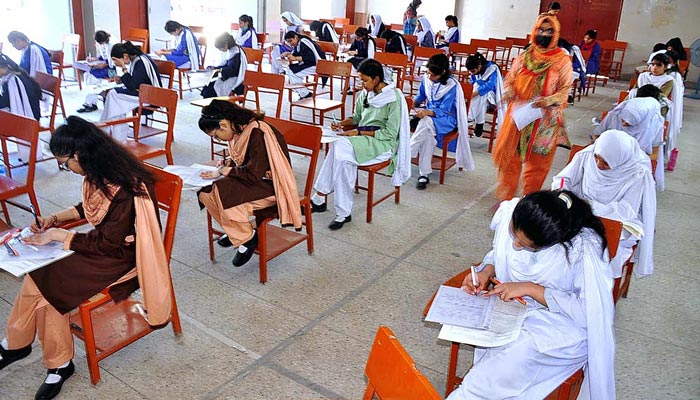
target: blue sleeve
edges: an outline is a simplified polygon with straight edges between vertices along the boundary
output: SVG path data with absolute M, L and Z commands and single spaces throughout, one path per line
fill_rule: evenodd
M 414 106 L 416 106 L 421 104 L 426 101 L 427 97 L 426 95 L 424 86 L 422 80 L 419 89 L 418 94 L 414 99 Z
M 30 49 L 27 49 L 22 55 L 19 65 L 21 68 L 29 74 L 30 70 L 30 64 L 31 66 L 30 59 Z
M 449 43 L 459 43 L 459 31 L 458 31 L 450 38 Z
M 237 77 L 239 72 L 241 59 L 240 53 L 235 55 L 231 59 L 227 60 L 227 63 L 222 66 L 221 73 L 221 79 L 226 80 L 232 77 Z
M 478 89 L 479 95 L 483 96 L 490 92 L 495 92 L 497 84 L 497 73 L 492 73 L 487 80 L 478 80 L 477 82 L 479 85 Z
M 180 40 L 177 47 L 169 54 L 174 55 L 185 56 L 188 54 L 187 51 L 187 39 L 186 41 L 187 31 L 185 30 L 184 29 Z
M 451 90 L 438 101 L 431 104 L 430 110 L 435 113 L 435 118 L 443 118 L 451 115 L 456 117 L 456 85 Z

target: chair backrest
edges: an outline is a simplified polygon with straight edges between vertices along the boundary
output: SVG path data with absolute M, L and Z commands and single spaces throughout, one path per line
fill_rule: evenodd
M 316 75 L 314 76 L 315 86 L 315 90 L 318 86 L 318 80 L 323 77 L 336 78 L 340 79 L 341 85 L 341 100 L 344 104 L 348 93 L 347 92 L 352 71 L 352 64 L 345 62 L 322 60 L 318 60 L 316 66 Z M 331 97 L 333 96 L 332 85 L 331 87 Z
M 482 53 L 486 59 L 492 61 L 496 62 L 496 43 L 489 40 L 479 39 L 472 39 L 470 42 L 471 45 L 475 47 L 478 52 Z
M 604 226 L 605 230 L 605 235 L 607 242 L 608 246 L 608 250 L 610 259 L 614 258 L 618 250 L 619 242 L 623 227 L 621 221 L 614 220 L 602 217 L 599 217 Z
M 163 235 L 163 239 L 167 260 L 170 261 L 175 234 L 176 225 L 183 184 L 182 179 L 178 176 L 148 163 L 144 163 L 148 170 L 158 177 L 155 186 L 155 192 L 158 203 L 159 209 L 167 212 L 167 216 Z
M 450 54 L 452 55 L 453 64 L 456 70 L 460 70 L 466 63 L 466 58 L 475 53 L 477 48 L 469 44 L 459 43 L 449 43 L 448 49 Z
M 264 44 L 265 44 L 269 34 L 267 33 L 256 33 L 256 35 L 258 43 L 260 49 L 264 49 Z
M 19 146 L 29 147 L 29 157 L 27 170 L 25 187 L 33 187 L 36 162 L 36 156 L 39 137 L 39 123 L 34 119 L 14 114 L 4 111 L 0 111 L 0 146 L 2 149 L 2 158 L 5 165 L 6 174 L 12 177 L 9 160 L 9 153 L 7 145 L 7 141 L 11 142 Z
M 570 151 L 568 162 L 572 162 L 571 161 L 575 155 L 577 153 L 587 147 L 587 146 L 575 144 L 572 144 Z
M 404 54 L 383 52 L 381 53 L 375 53 L 375 60 L 397 72 L 396 87 L 402 89 L 405 76 L 406 68 L 408 64 L 408 56 Z
M 255 100 L 258 110 L 260 110 L 259 88 L 275 91 L 277 96 L 277 104 L 275 117 L 279 118 L 281 113 L 284 85 L 285 79 L 284 75 L 267 73 L 255 71 L 247 71 L 244 82 L 246 86 L 247 91 L 252 91 L 255 95 Z M 248 100 L 247 96 L 244 105 Z
M 78 54 L 80 49 L 81 39 L 81 35 L 74 33 L 67 33 L 63 35 L 62 43 L 63 47 L 62 49 L 65 53 L 66 49 L 65 47 L 67 43 L 70 46 L 72 54 L 71 55 L 73 63 L 77 60 Z
M 207 51 L 208 46 L 207 45 L 207 40 L 205 36 L 201 36 L 197 38 L 197 44 L 199 48 L 200 52 L 200 69 L 204 69 L 205 62 Z
M 438 400 L 442 398 L 430 382 L 418 369 L 413 360 L 403 347 L 391 330 L 385 326 L 380 326 L 375 337 L 366 365 L 365 371 L 368 381 L 368 386 L 365 392 L 364 400 L 372 399 L 375 393 L 379 399 L 424 400 Z
M 168 85 L 167 86 L 168 89 L 172 89 L 173 85 L 175 71 L 176 67 L 174 62 L 166 60 L 154 59 L 154 62 L 162 78 L 167 78 Z
M 61 96 L 60 79 L 61 78 L 38 71 L 36 73 L 35 79 L 38 83 L 43 93 L 52 97 L 50 118 L 48 127 L 44 128 L 42 125 L 41 130 L 49 130 L 53 133 L 55 129 L 55 122 L 59 100 Z
M 378 51 L 385 51 L 387 43 L 387 40 L 382 38 L 374 38 L 374 40 L 377 52 Z
M 257 71 L 262 72 L 262 64 L 264 55 L 264 51 L 261 49 L 243 48 L 247 60 L 248 66 L 253 66 Z
M 403 33 L 403 24 L 399 24 L 391 23 L 390 26 L 390 30 L 393 30 L 398 32 Z
M 624 101 L 629 95 L 629 91 L 620 91 L 618 97 L 618 103 L 620 103 Z
M 403 34 L 404 38 L 407 45 L 408 46 L 418 47 L 418 42 L 417 35 L 415 35 Z
M 350 23 L 350 18 L 339 17 L 335 17 L 334 20 L 334 26 L 342 26 L 349 25 Z
M 344 33 L 346 37 L 346 41 L 349 42 L 353 40 L 354 40 L 355 31 L 359 28 L 365 26 L 361 25 L 351 25 L 349 24 L 344 26 Z
M 464 96 L 466 104 L 466 110 L 469 110 L 470 108 L 472 98 L 473 90 L 473 86 L 472 84 L 468 82 L 460 81 L 460 83 Z
M 140 45 L 141 49 L 144 53 L 148 53 L 148 48 L 149 32 L 147 29 L 135 28 L 128 28 L 126 37 L 123 38 L 123 41 L 139 42 L 133 45 Z
M 52 64 L 53 65 L 51 66 L 56 68 L 60 71 L 59 74 L 60 77 L 63 70 L 64 51 L 60 50 L 52 50 L 49 52 L 50 56 L 50 60 Z
M 416 46 L 413 50 L 412 62 L 416 64 L 416 61 L 428 61 L 431 56 L 438 54 L 444 54 L 444 52 L 440 49 L 425 47 Z M 417 68 L 413 68 L 413 75 L 416 76 L 420 75 L 420 70 L 419 72 Z
M 265 121 L 276 128 L 284 137 L 290 153 L 294 153 L 310 157 L 303 194 L 307 197 L 311 196 L 313 188 L 314 176 L 320 151 L 322 131 L 321 127 L 287 120 L 269 117 L 265 117 Z
M 330 59 L 334 61 L 337 59 L 337 56 L 339 44 L 333 42 L 329 42 L 319 41 L 315 43 L 317 43 L 321 49 L 327 56 L 330 55 Z
M 143 110 L 149 110 L 155 113 L 165 114 L 166 120 L 163 121 L 154 119 L 154 121 L 167 124 L 165 147 L 169 148 L 174 138 L 174 129 L 177 106 L 178 98 L 178 94 L 175 90 L 157 87 L 145 84 L 141 84 L 139 88 L 139 108 L 138 115 L 139 121 Z M 137 138 L 135 132 L 135 139 Z

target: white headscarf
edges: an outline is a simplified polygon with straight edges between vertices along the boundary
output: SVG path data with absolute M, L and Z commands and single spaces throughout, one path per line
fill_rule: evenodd
M 447 31 L 445 35 L 445 41 L 449 42 L 453 35 L 458 32 L 459 28 L 455 26 L 456 27 L 450 27 Z
M 461 86 L 454 77 L 450 77 L 445 85 L 440 84 L 440 81 L 431 81 L 426 73 L 422 81 L 428 101 L 435 101 L 440 99 L 454 89 L 456 93 L 455 99 L 456 103 L 458 139 L 457 138 L 456 159 L 456 165 L 460 168 L 470 171 L 475 169 L 474 162 L 469 143 L 469 134 L 466 105 L 463 91 Z
M 629 99 L 619 104 L 612 110 L 606 116 L 598 127 L 594 130 L 594 134 L 598 135 L 605 131 L 613 129 L 620 130 L 625 132 L 637 140 L 642 150 L 648 154 L 652 153 L 652 147 L 661 145 L 663 138 L 663 118 L 660 113 L 660 104 L 656 98 L 644 97 L 646 98 L 635 98 Z M 630 125 L 631 126 L 622 126 L 622 119 Z
M 378 14 L 371 14 L 369 23 L 368 28 L 369 31 L 371 36 L 376 37 L 378 36 L 380 28 L 382 24 L 382 19 L 380 15 Z M 372 19 L 373 17 L 375 21 L 373 25 L 372 23 Z
M 185 40 L 186 45 L 190 62 L 190 70 L 196 71 L 200 69 L 200 62 L 201 64 L 200 56 L 199 47 L 197 38 L 194 33 L 189 27 L 184 26 L 181 33 L 180 40 Z
M 321 29 L 327 31 L 330 35 L 333 41 L 333 43 L 339 43 L 340 38 L 339 38 L 338 34 L 334 28 L 330 23 L 326 22 L 324 22 Z
M 285 19 L 293 24 L 290 26 L 287 25 L 282 21 L 285 25 L 285 32 L 294 31 L 300 33 L 303 31 L 298 27 L 303 27 L 304 23 L 297 15 L 290 11 L 286 11 L 281 13 L 281 18 L 285 18 Z
M 403 98 L 403 93 L 392 84 L 384 87 L 380 93 L 376 93 L 373 91 L 367 92 L 365 89 L 365 95 L 368 102 L 371 107 L 380 108 L 395 101 L 399 101 L 401 105 L 401 122 L 399 134 L 395 169 L 392 177 L 392 185 L 396 186 L 400 186 L 409 179 L 411 175 L 410 136 L 409 116 L 406 102 Z
M 638 258 L 635 274 L 640 277 L 651 274 L 653 270 L 653 249 L 656 209 L 656 198 L 655 185 L 651 170 L 651 163 L 649 157 L 640 147 L 637 141 L 623 131 L 609 130 L 602 133 L 595 143 L 580 151 L 564 169 L 553 178 L 553 187 L 558 188 L 562 186 L 560 182 L 565 181 L 565 186 L 578 195 L 590 201 L 596 215 L 624 221 L 627 215 L 632 215 L 641 222 L 643 233 L 638 246 Z M 595 154 L 603 158 L 610 167 L 610 170 L 601 170 L 596 166 Z M 631 212 L 623 212 L 628 208 Z
M 431 25 L 425 16 L 420 16 L 422 17 L 418 17 L 418 20 L 421 24 L 422 30 L 420 31 L 416 31 L 417 39 L 418 44 L 422 43 L 425 36 L 429 31 L 430 35 L 434 37 L 434 33 L 432 31 Z

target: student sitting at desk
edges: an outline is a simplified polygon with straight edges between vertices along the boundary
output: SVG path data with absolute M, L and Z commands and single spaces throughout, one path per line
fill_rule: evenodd
M 458 21 L 458 17 L 454 15 L 448 15 L 445 19 L 446 24 L 448 29 L 446 33 L 443 35 L 439 33 L 436 36 L 437 48 L 448 48 L 450 43 L 459 43 L 460 36 L 459 33 Z
M 377 38 L 386 30 L 385 24 L 383 24 L 381 16 L 378 14 L 371 14 L 369 19 L 369 23 L 367 28 L 369 32 L 372 37 Z
M 223 52 L 222 64 L 214 68 L 220 69 L 220 75 L 218 79 L 210 83 L 202 89 L 201 93 L 204 98 L 223 96 L 229 96 L 232 92 L 236 95 L 243 95 L 245 87 L 243 83 L 247 66 L 247 59 L 244 52 L 241 47 L 237 45 L 235 39 L 228 33 L 224 32 L 215 39 L 215 46 L 219 51 Z
M 404 36 L 397 32 L 392 30 L 387 30 L 382 33 L 381 37 L 387 41 L 385 52 L 390 53 L 395 53 L 407 55 L 408 54 L 407 45 Z
M 424 104 L 425 108 L 418 111 L 415 118 L 410 123 L 417 123 L 411 138 L 411 157 L 418 156 L 419 168 L 419 176 L 416 186 L 417 190 L 424 190 L 429 182 L 429 177 L 432 172 L 432 158 L 436 146 L 442 148 L 444 136 L 457 128 L 459 135 L 457 139 L 448 144 L 449 151 L 456 152 L 456 162 L 458 167 L 468 170 L 474 170 L 474 163 L 470 149 L 468 138 L 467 112 L 463 93 L 460 83 L 450 74 L 448 57 L 444 54 L 432 55 L 428 61 L 427 70 L 422 79 L 418 93 L 414 101 L 414 105 L 419 106 Z
M 110 286 L 135 269 L 140 275 L 147 269 L 162 279 L 146 280 L 142 288 L 148 312 L 147 322 L 154 326 L 165 324 L 170 318 L 171 303 L 169 271 L 160 231 L 158 205 L 154 190 L 155 177 L 129 152 L 92 124 L 73 115 L 51 137 L 50 147 L 61 169 L 83 176 L 82 203 L 46 217 L 38 217 L 41 226 L 32 225 L 33 236 L 24 239 L 26 243 L 39 246 L 54 241 L 63 243 L 64 247 L 74 251 L 72 255 L 54 262 L 25 276 L 7 321 L 7 335 L 0 344 L 0 369 L 29 355 L 37 332 L 41 346 L 44 365 L 48 370 L 46 378 L 37 391 L 35 399 L 52 399 L 58 395 L 62 386 L 74 373 L 74 346 L 70 325 L 69 312 L 108 286 L 115 302 L 125 299 L 140 286 L 136 276 L 114 286 Z M 58 223 L 84 217 L 95 228 L 85 234 L 54 227 Z M 154 298 L 161 299 L 155 303 L 150 301 Z M 151 283 L 157 281 L 160 287 Z
M 105 100 L 104 109 L 100 121 L 106 121 L 121 118 L 127 113 L 138 107 L 139 97 L 138 89 L 141 84 L 146 84 L 158 87 L 163 87 L 157 67 L 151 58 L 131 43 L 131 42 L 115 44 L 112 49 L 111 55 L 115 65 L 123 74 L 118 79 L 124 86 L 109 91 Z M 108 127 L 112 135 L 117 141 L 125 142 L 129 126 L 125 124 Z
M 339 37 L 333 26 L 329 22 L 321 21 L 313 21 L 310 25 L 310 29 L 314 32 L 317 39 L 319 41 L 336 43 L 337 45 L 339 42 Z
M 495 295 L 507 302 L 522 296 L 527 302 L 526 316 L 519 337 L 511 344 L 490 348 L 474 348 L 474 364 L 458 388 L 446 400 L 456 400 L 498 398 L 543 399 L 580 368 L 585 368 L 582 392 L 586 398 L 601 400 L 615 399 L 613 306 L 611 273 L 603 224 L 592 212 L 590 206 L 570 191 L 543 191 L 502 202 L 491 222 L 491 229 L 495 231 L 492 250 L 486 254 L 476 275 L 477 288 L 473 285 L 471 274 L 467 274 L 463 283 L 464 290 L 473 295 L 486 290 L 490 278 L 496 278 L 501 282 L 487 292 L 486 296 Z
M 17 64 L 4 54 L 0 54 L 0 83 L 2 87 L 0 94 L 0 110 L 5 110 L 15 114 L 39 120 L 41 116 L 40 103 L 42 91 L 38 83 L 33 79 L 21 68 Z M 29 160 L 29 148 L 26 146 L 18 146 L 18 158 L 21 160 Z M 43 154 L 41 150 L 41 146 L 37 146 L 37 159 L 43 159 Z
M 292 51 L 281 54 L 281 58 L 285 58 L 291 63 L 285 69 L 286 76 L 289 83 L 299 85 L 303 83 L 306 76 L 315 74 L 317 61 L 325 58 L 325 54 L 316 42 L 307 36 L 299 34 L 295 32 L 287 32 L 285 39 L 288 45 L 292 47 Z M 301 100 L 302 99 L 314 96 L 304 85 L 294 89 L 299 95 Z
M 502 100 L 504 89 L 504 85 L 499 66 L 495 63 L 491 61 L 487 61 L 483 55 L 478 52 L 466 58 L 466 67 L 470 73 L 469 77 L 469 81 L 473 86 L 472 98 L 470 103 L 469 114 L 469 120 L 475 122 L 474 135 L 478 137 L 482 136 L 486 113 L 489 108 L 494 109 L 498 106 L 498 112 L 497 125 L 501 127 L 506 111 L 506 104 Z
M 253 18 L 248 15 L 244 14 L 239 17 L 239 23 L 240 31 L 239 35 L 236 39 L 236 43 L 241 47 L 246 48 L 258 49 L 257 33 L 254 27 Z
M 417 37 L 418 45 L 422 47 L 426 47 L 435 48 L 435 35 L 432 30 L 431 25 L 425 16 L 418 17 L 416 30 L 415 32 Z
M 304 33 L 304 23 L 296 14 L 286 11 L 281 13 L 281 18 L 284 29 L 284 34 L 290 32 L 295 32 L 301 35 Z M 281 62 L 281 54 L 291 52 L 293 47 L 286 44 L 284 40 L 284 35 L 283 36 L 283 42 L 273 46 L 271 57 L 271 69 L 272 73 L 279 74 L 284 70 L 284 68 Z
M 223 176 L 223 178 L 204 188 L 198 194 L 199 202 L 219 224 L 227 234 L 217 241 L 222 247 L 237 246 L 237 251 L 231 263 L 237 267 L 242 266 L 250 260 L 258 244 L 257 232 L 249 221 L 255 211 L 277 205 L 277 210 L 282 224 L 292 224 L 297 229 L 301 229 L 301 213 L 296 182 L 291 166 L 287 145 L 281 133 L 274 127 L 263 121 L 263 115 L 226 101 L 213 100 L 210 105 L 203 108 L 199 123 L 199 128 L 208 135 L 227 142 L 231 158 L 226 160 L 217 172 L 202 172 L 202 177 L 213 179 Z
M 182 25 L 178 22 L 170 20 L 166 22 L 164 29 L 167 33 L 178 38 L 178 43 L 176 48 L 172 49 L 162 49 L 155 52 L 157 55 L 164 56 L 168 60 L 174 62 L 177 68 L 188 68 L 194 71 L 200 70 L 200 62 L 201 56 L 197 38 L 189 27 Z
M 85 61 L 92 62 L 99 61 L 101 62 L 91 67 L 86 79 L 87 85 L 96 85 L 102 82 L 102 80 L 107 79 L 116 75 L 115 65 L 111 57 L 112 46 L 109 42 L 110 35 L 106 32 L 101 30 L 95 33 L 95 38 L 97 54 L 97 58 L 89 58 Z M 103 93 L 97 94 L 88 94 L 81 108 L 76 111 L 82 113 L 96 111 L 98 108 L 97 104 L 99 100 L 104 101 Z
M 16 31 L 11 31 L 8 35 L 8 40 L 14 48 L 21 51 L 21 58 L 19 66 L 27 72 L 31 77 L 35 77 L 37 71 L 51 75 L 53 71 L 49 52 L 43 47 L 33 42 L 23 33 Z
M 346 53 L 352 57 L 347 60 L 353 65 L 353 70 L 357 70 L 361 62 L 369 58 L 374 58 L 376 47 L 374 39 L 370 37 L 369 32 L 366 28 L 361 27 L 356 29 L 354 41 Z

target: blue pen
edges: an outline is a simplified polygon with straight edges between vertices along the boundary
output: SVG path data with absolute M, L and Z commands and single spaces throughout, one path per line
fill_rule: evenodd
M 333 113 L 332 116 L 334 124 L 338 124 L 337 118 L 335 113 Z
M 30 204 L 30 210 L 33 215 L 35 219 L 36 224 L 38 229 L 41 229 L 42 227 L 35 209 L 33 205 Z

